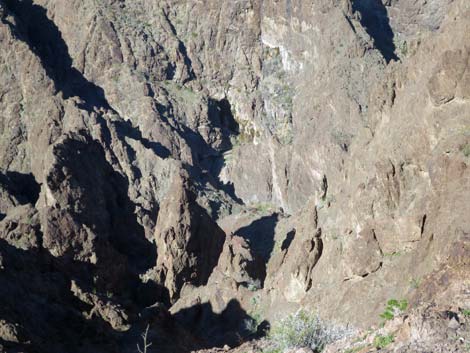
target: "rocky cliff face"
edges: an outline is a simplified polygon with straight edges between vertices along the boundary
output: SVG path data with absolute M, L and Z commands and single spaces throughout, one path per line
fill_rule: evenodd
M 378 323 L 384 304 L 393 297 L 410 302 L 410 316 L 385 328 L 402 332 L 397 351 L 462 351 L 470 340 L 463 336 L 468 323 L 456 314 L 470 309 L 470 214 L 470 5 L 467 0 L 314 0 L 123 1 L 0 0 L 0 333 L 0 352 L 134 352 L 146 328 L 154 352 L 182 352 L 236 345 L 259 337 L 282 317 L 303 307 L 318 312 L 322 318 L 361 330 Z M 239 348 L 255 351 L 263 349 L 262 339 Z M 460 343 L 452 341 L 453 334 L 462 336 Z M 350 349 L 339 345 L 330 352 Z

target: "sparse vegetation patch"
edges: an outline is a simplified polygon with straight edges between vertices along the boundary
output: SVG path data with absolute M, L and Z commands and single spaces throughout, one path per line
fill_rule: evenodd
M 386 307 L 384 311 L 380 316 L 380 317 L 386 321 L 390 320 L 397 316 L 401 314 L 407 309 L 408 305 L 408 304 L 407 300 L 402 300 L 390 299 L 387 303 Z
M 273 327 L 269 336 L 269 340 L 273 349 L 276 349 L 281 352 L 288 349 L 303 348 L 309 348 L 316 352 L 321 352 L 326 345 L 343 338 L 349 336 L 353 333 L 352 330 L 348 329 L 325 322 L 317 314 L 301 310 L 293 314 L 289 315 Z
M 374 346 L 379 349 L 382 349 L 394 342 L 394 335 L 392 334 L 388 334 L 390 335 L 379 335 L 375 337 L 374 342 Z

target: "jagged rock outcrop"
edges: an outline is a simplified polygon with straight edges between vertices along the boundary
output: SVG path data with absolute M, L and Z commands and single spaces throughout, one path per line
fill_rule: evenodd
M 262 258 L 251 250 L 249 241 L 240 236 L 235 235 L 226 240 L 221 256 L 222 261 L 219 262 L 220 271 L 225 276 L 233 279 L 238 284 L 256 288 L 260 286 L 261 281 L 265 275 L 263 269 L 264 263 Z
M 237 345 L 262 333 L 282 316 L 303 307 L 317 311 L 323 318 L 362 329 L 376 324 L 384 303 L 391 298 L 408 298 L 414 315 L 402 327 L 426 325 L 426 303 L 469 309 L 465 295 L 469 270 L 470 128 L 470 8 L 467 0 L 218 1 L 38 0 L 0 0 L 0 298 L 0 351 L 57 352 L 132 352 L 148 324 L 153 351 L 183 352 Z M 397 351 L 458 349 L 460 345 L 438 344 L 448 332 L 442 320 L 435 320 L 420 342 L 414 327 Z M 244 346 L 256 352 L 263 341 Z
M 169 190 L 167 198 L 162 202 L 156 227 L 155 238 L 157 249 L 157 261 L 156 268 L 158 279 L 168 290 L 172 302 L 178 299 L 181 290 L 184 285 L 191 285 L 198 286 L 207 284 L 208 279 L 219 259 L 225 239 L 225 234 L 196 201 L 196 196 L 190 188 L 188 176 L 178 175 L 174 179 L 172 185 Z
M 291 302 L 300 302 L 312 285 L 312 271 L 322 255 L 323 249 L 322 232 L 318 225 L 317 208 L 311 201 L 305 209 L 290 225 L 295 224 L 295 227 L 284 234 L 285 238 L 278 243 L 278 247 L 271 258 L 268 267 L 268 290 L 272 290 L 281 289 L 284 297 Z

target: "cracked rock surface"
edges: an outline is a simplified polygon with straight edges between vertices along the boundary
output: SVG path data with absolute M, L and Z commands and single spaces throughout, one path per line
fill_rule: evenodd
M 327 352 L 372 352 L 376 335 L 394 335 L 395 340 L 384 352 L 462 352 L 470 345 L 468 314 L 470 307 L 470 3 L 466 0 L 211 0 L 201 1 L 179 0 L 0 0 L 0 352 L 135 352 L 147 331 L 148 352 L 261 352 L 268 347 L 264 334 L 283 317 L 302 308 L 316 312 L 325 320 L 354 328 L 362 340 L 343 341 L 327 348 Z M 380 314 L 389 299 L 407 299 L 411 309 L 380 329 Z

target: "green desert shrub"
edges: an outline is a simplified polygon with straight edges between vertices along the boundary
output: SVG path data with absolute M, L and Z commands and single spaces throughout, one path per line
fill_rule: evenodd
M 271 344 L 272 348 L 282 352 L 289 349 L 302 348 L 309 348 L 316 352 L 321 352 L 327 344 L 328 344 L 353 334 L 353 330 L 327 323 L 321 319 L 317 314 L 306 312 L 308 311 L 300 310 L 288 316 L 282 320 L 272 328 L 268 338 Z
M 470 309 L 462 309 L 462 313 L 465 317 L 470 318 Z
M 389 335 L 382 336 L 384 335 L 379 335 L 374 338 L 374 346 L 379 349 L 382 349 L 386 347 L 390 344 L 394 342 L 394 336 L 393 334 L 389 334 Z
M 392 319 L 396 316 L 400 315 L 406 310 L 408 306 L 408 302 L 406 300 L 402 300 L 390 299 L 387 303 L 386 307 L 384 311 L 380 316 L 380 317 L 386 321 Z
M 465 157 L 469 157 L 470 155 L 470 144 L 467 143 L 467 144 L 461 147 L 461 150 Z

